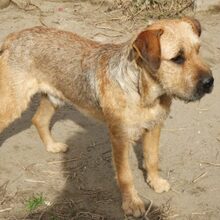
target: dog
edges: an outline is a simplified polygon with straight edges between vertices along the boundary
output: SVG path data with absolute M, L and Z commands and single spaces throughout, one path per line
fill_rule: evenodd
M 0 132 L 14 120 L 27 108 L 32 96 L 37 93 L 41 93 L 41 101 L 32 121 L 36 127 L 43 142 L 50 153 L 66 152 L 68 148 L 65 144 L 56 142 L 52 137 L 49 128 L 50 121 L 57 108 L 66 102 L 71 103 L 82 112 L 105 122 L 108 128 L 112 146 L 113 162 L 116 172 L 117 181 L 122 195 L 122 207 L 126 215 L 132 215 L 136 217 L 143 215 L 145 211 L 145 207 L 134 186 L 131 170 L 129 166 L 128 155 L 129 150 L 134 142 L 142 138 L 143 142 L 144 165 L 147 171 L 147 182 L 156 192 L 161 193 L 170 189 L 169 182 L 158 175 L 158 148 L 161 128 L 169 113 L 172 100 L 177 98 L 186 102 L 191 102 L 199 100 L 206 94 L 212 91 L 214 79 L 210 69 L 199 56 L 201 28 L 199 21 L 190 17 L 184 17 L 178 19 L 160 20 L 148 26 L 126 42 L 119 44 L 104 44 L 87 39 L 70 32 L 59 30 L 53 28 L 35 27 L 10 34 L 5 40 L 1 48 L 0 59 Z

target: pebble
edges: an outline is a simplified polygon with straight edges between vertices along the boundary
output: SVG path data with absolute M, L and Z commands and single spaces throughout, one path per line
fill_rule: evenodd
M 9 6 L 10 2 L 10 0 L 0 0 L 0 9 L 3 9 Z

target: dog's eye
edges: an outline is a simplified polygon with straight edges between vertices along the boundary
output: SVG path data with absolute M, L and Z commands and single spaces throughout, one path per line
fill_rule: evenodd
M 177 55 L 177 56 L 171 59 L 171 61 L 177 64 L 183 64 L 185 61 L 185 57 L 182 55 Z

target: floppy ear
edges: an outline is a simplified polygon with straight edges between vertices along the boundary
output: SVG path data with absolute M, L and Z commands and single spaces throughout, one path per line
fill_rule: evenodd
M 160 38 L 161 34 L 162 36 L 163 30 L 161 29 L 156 29 L 158 30 L 150 29 L 145 31 L 144 31 L 139 34 L 133 44 L 133 47 L 136 51 L 139 57 L 149 66 L 151 70 L 155 71 L 159 69 L 161 61 L 161 57 Z
M 183 17 L 182 20 L 189 23 L 192 27 L 195 33 L 200 37 L 202 29 L 201 30 L 201 25 L 199 21 L 197 19 L 190 17 Z

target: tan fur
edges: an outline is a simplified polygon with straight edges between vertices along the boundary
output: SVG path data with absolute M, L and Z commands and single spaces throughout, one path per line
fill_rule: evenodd
M 197 22 L 190 18 L 172 20 L 161 20 L 151 25 L 136 35 L 135 39 L 121 44 L 103 44 L 86 39 L 72 33 L 49 28 L 37 27 L 10 34 L 2 45 L 0 61 L 0 132 L 21 114 L 27 107 L 32 96 L 36 93 L 41 93 L 42 97 L 40 105 L 32 120 L 38 131 L 40 136 L 48 151 L 53 152 L 65 152 L 68 147 L 64 144 L 55 142 L 51 135 L 49 128 L 50 121 L 56 109 L 65 102 L 72 103 L 81 111 L 105 122 L 109 129 L 113 150 L 113 158 L 118 184 L 122 194 L 122 207 L 126 214 L 131 214 L 135 216 L 140 216 L 145 212 L 145 208 L 134 187 L 132 175 L 128 160 L 128 152 L 134 142 L 143 136 L 144 164 L 148 173 L 147 183 L 157 192 L 168 191 L 170 187 L 167 181 L 159 177 L 158 168 L 159 137 L 162 124 L 168 115 L 173 96 L 188 101 L 195 101 L 201 98 L 204 94 L 196 90 L 202 76 L 211 75 L 210 70 L 199 57 L 198 52 L 200 44 L 199 37 L 201 31 Z M 176 64 L 171 60 L 183 50 L 185 61 L 183 65 Z

